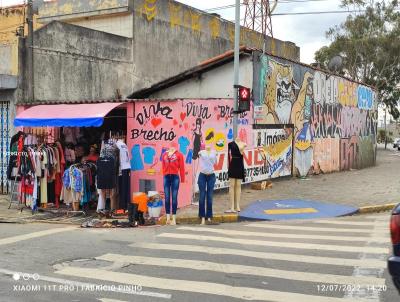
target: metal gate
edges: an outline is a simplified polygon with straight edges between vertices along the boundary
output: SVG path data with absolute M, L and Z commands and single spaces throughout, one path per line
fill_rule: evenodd
M 9 148 L 10 142 L 10 101 L 0 101 L 0 106 L 1 122 L 0 129 L 1 133 L 0 140 L 0 153 L 1 151 L 0 158 L 0 194 L 9 194 L 9 182 L 7 178 L 7 169 L 9 158 L 10 152 Z

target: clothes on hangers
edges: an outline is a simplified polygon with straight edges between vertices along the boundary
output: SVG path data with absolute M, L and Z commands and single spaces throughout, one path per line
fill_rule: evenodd
M 70 204 L 75 202 L 79 202 L 82 206 L 86 204 L 91 200 L 93 195 L 94 181 L 94 177 L 96 173 L 96 166 L 92 163 L 87 163 L 83 164 L 76 164 L 71 166 L 65 170 L 62 179 L 63 184 L 60 198 L 67 204 Z

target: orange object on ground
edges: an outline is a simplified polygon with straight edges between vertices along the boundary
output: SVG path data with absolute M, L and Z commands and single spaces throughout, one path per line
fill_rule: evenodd
M 140 211 L 144 213 L 148 211 L 147 202 L 148 202 L 148 198 L 146 194 L 145 193 L 141 193 L 141 194 L 136 195 L 132 197 L 132 203 L 138 204 L 138 211 Z

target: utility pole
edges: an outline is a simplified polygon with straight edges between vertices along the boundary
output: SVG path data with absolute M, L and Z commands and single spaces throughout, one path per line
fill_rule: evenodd
M 240 10 L 241 0 L 235 0 L 235 31 L 234 54 L 234 104 L 233 125 L 233 134 L 234 140 L 238 135 L 238 113 L 237 115 L 238 107 L 238 96 L 239 74 L 239 59 L 240 53 L 239 55 L 240 49 L 239 45 L 240 43 Z
M 28 27 L 28 32 L 26 41 L 27 57 L 27 97 L 28 101 L 33 102 L 35 98 L 34 91 L 34 60 L 33 37 L 33 0 L 28 0 L 27 7 L 27 16 L 26 20 Z

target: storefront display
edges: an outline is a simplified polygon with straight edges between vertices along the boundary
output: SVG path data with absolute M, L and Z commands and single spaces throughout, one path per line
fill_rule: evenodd
M 92 210 L 100 212 L 108 211 L 124 213 L 128 206 L 130 198 L 130 154 L 126 145 L 126 106 L 121 103 L 101 103 L 101 104 L 55 105 L 41 105 L 31 107 L 17 114 L 15 125 L 21 127 L 21 131 L 12 141 L 11 147 L 17 155 L 10 160 L 8 178 L 12 178 L 14 165 L 18 171 L 13 173 L 21 180 L 18 190 L 20 201 L 27 206 L 34 208 L 70 208 L 74 211 L 82 210 L 86 213 Z M 39 128 L 52 135 L 51 143 L 48 137 L 38 137 L 37 133 Z

